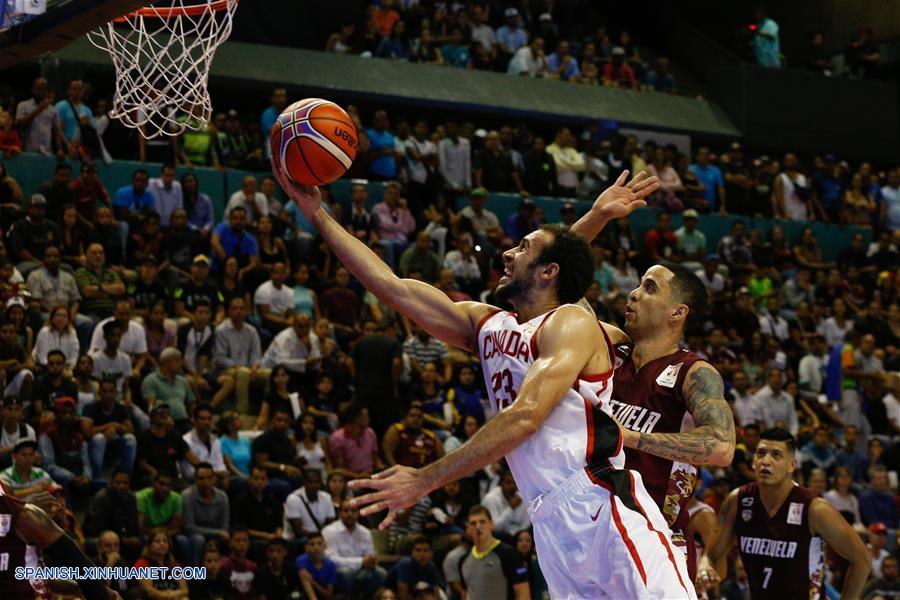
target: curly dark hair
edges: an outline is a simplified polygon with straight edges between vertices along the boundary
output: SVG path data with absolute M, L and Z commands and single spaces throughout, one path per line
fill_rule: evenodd
M 558 264 L 560 269 L 556 287 L 558 299 L 563 304 L 578 302 L 584 295 L 593 280 L 594 266 L 594 259 L 589 245 L 583 237 L 560 225 L 545 225 L 540 228 L 553 236 L 553 241 L 543 248 L 535 263 L 537 265 L 544 265 L 552 263 Z

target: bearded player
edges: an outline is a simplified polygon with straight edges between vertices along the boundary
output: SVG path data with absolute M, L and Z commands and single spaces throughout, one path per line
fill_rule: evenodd
M 443 292 L 423 282 L 401 279 L 322 208 L 318 189 L 293 187 L 276 167 L 275 176 L 343 263 L 367 289 L 441 340 L 480 355 L 494 415 L 464 446 L 420 470 L 398 465 L 369 479 L 354 482 L 354 487 L 376 490 L 353 501 L 365 515 L 390 510 L 381 527 L 391 524 L 399 510 L 411 506 L 431 491 L 506 457 L 519 489 L 528 506 L 543 571 L 554 598 L 695 598 L 682 555 L 672 547 L 664 519 L 644 490 L 640 474 L 624 470 L 620 430 L 609 414 L 612 347 L 595 318 L 576 305 L 592 279 L 593 259 L 585 240 L 560 227 L 546 227 L 527 235 L 517 247 L 504 253 L 505 270 L 496 293 L 513 304 L 516 314 L 475 302 L 452 302 Z M 644 179 L 629 187 L 622 180 L 607 193 L 629 200 L 619 205 L 626 213 L 630 202 L 638 204 L 655 183 Z
M 733 416 L 724 396 L 722 377 L 713 366 L 680 345 L 686 327 L 705 312 L 707 295 L 706 287 L 692 271 L 676 263 L 651 266 L 643 276 L 639 287 L 630 293 L 625 315 L 625 333 L 609 325 L 602 324 L 616 346 L 612 407 L 614 416 L 622 426 L 627 468 L 641 473 L 647 490 L 662 512 L 672 532 L 673 542 L 683 549 L 693 576 L 696 559 L 693 540 L 683 532 L 689 521 L 687 505 L 693 493 L 699 465 L 730 466 L 734 452 L 735 436 Z M 606 223 L 601 198 L 572 229 L 592 241 Z
M 702 589 L 719 583 L 719 574 L 711 565 L 725 556 L 736 541 L 747 576 L 752 598 L 824 598 L 824 542 L 850 563 L 841 592 L 841 598 L 860 598 L 870 567 L 869 555 L 859 536 L 832 505 L 812 491 L 793 482 L 791 476 L 797 467 L 795 438 L 786 430 L 775 428 L 763 432 L 753 457 L 753 469 L 757 480 L 732 491 L 721 505 L 718 529 L 711 544 L 706 548 L 699 564 L 697 582 Z

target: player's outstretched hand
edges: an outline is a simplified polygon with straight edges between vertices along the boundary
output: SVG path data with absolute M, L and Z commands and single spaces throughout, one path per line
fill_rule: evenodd
M 356 507 L 363 507 L 359 513 L 363 516 L 375 514 L 387 509 L 388 514 L 378 527 L 385 530 L 395 519 L 398 512 L 413 505 L 428 492 L 422 481 L 418 470 L 407 466 L 396 465 L 388 469 L 374 475 L 370 478 L 351 481 L 348 486 L 352 489 L 370 489 L 374 491 L 352 499 L 351 504 Z
M 695 583 L 695 587 L 698 592 L 698 595 L 709 589 L 714 588 L 721 583 L 721 579 L 716 569 L 709 565 L 708 561 L 705 562 L 701 561 L 698 570 Z
M 592 210 L 599 211 L 609 220 L 627 216 L 635 210 L 647 205 L 646 198 L 661 187 L 656 176 L 650 176 L 646 171 L 642 171 L 628 182 L 629 170 L 624 170 L 614 184 L 602 192 L 595 201 Z
M 317 210 L 321 203 L 321 192 L 318 187 L 312 186 L 300 186 L 290 182 L 284 172 L 278 167 L 273 159 L 271 162 L 273 175 L 279 183 L 285 192 L 298 206 L 304 214 L 309 217 Z

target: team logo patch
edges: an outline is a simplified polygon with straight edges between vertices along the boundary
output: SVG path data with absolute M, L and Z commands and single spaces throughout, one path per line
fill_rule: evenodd
M 10 532 L 11 526 L 11 514 L 0 514 L 0 537 L 5 537 Z
M 748 522 L 752 517 L 752 510 L 747 509 L 743 509 L 741 513 L 742 519 L 746 522 Z
M 752 506 L 754 501 L 753 497 L 747 497 L 741 498 L 741 502 L 742 506 L 746 507 L 750 507 Z
M 684 363 L 682 362 L 668 366 L 660 375 L 656 380 L 657 384 L 663 387 L 674 388 L 679 373 Z
M 617 356 L 615 359 L 614 370 L 618 370 L 624 363 L 624 359 L 621 357 Z
M 802 525 L 802 517 L 804 505 L 801 503 L 791 502 L 789 508 L 788 514 L 786 520 L 787 524 L 796 525 Z

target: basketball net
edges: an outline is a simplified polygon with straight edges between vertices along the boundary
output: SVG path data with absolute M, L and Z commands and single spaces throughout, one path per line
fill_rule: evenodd
M 239 0 L 167 0 L 154 6 L 149 6 L 114 20 L 87 35 L 91 44 L 109 53 L 116 71 L 116 86 L 110 116 L 118 119 L 127 127 L 139 129 L 145 138 L 153 138 L 161 135 L 176 136 L 187 130 L 203 131 L 212 117 L 212 106 L 207 87 L 209 70 L 217 48 L 231 33 L 233 16 Z

